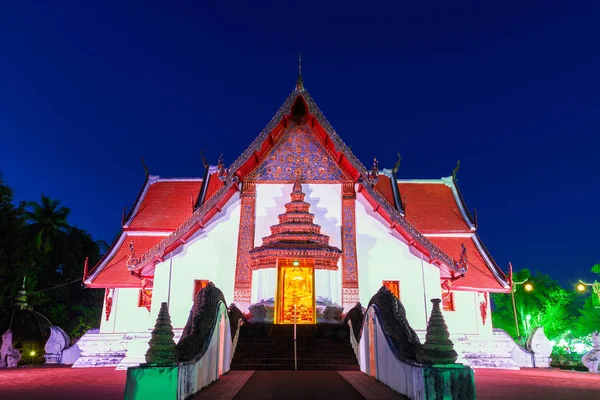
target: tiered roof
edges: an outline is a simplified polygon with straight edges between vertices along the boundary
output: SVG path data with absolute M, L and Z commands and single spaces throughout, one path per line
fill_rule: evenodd
M 286 213 L 279 215 L 279 224 L 271 226 L 271 235 L 263 238 L 263 245 L 250 251 L 253 269 L 276 267 L 276 259 L 281 257 L 292 258 L 310 258 L 315 260 L 315 268 L 336 270 L 338 261 L 342 253 L 340 249 L 329 245 L 330 237 L 321 233 L 321 227 L 313 222 L 315 216 L 309 212 L 310 204 L 304 201 L 305 195 L 302 190 L 300 182 L 296 180 L 291 195 L 292 202 L 285 204 Z
M 203 179 L 190 178 L 176 179 L 162 179 L 157 176 L 148 176 L 134 206 L 125 220 L 121 232 L 109 250 L 85 279 L 86 285 L 90 287 L 141 287 L 141 277 L 153 274 L 132 274 L 127 268 L 127 262 L 131 255 L 131 248 L 134 248 L 134 256 L 143 254 L 152 248 L 170 234 L 193 214 L 193 203 L 198 195 Z
M 345 178 L 359 185 L 358 190 L 391 227 L 397 231 L 404 239 L 440 268 L 442 279 L 459 279 L 453 287 L 457 289 L 462 275 L 479 282 L 487 282 L 485 290 L 508 291 L 508 283 L 475 234 L 475 225 L 453 180 L 396 182 L 395 175 L 380 175 L 376 183 L 369 172 L 344 143 L 326 119 L 300 81 L 273 119 L 244 152 L 228 168 L 217 171 L 212 167 L 203 180 L 187 180 L 187 184 L 159 185 L 149 190 L 156 182 L 145 187 L 117 242 L 106 257 L 99 263 L 86 280 L 86 285 L 94 287 L 121 286 L 123 270 L 118 274 L 106 274 L 124 242 L 123 234 L 133 238 L 143 233 L 154 238 L 143 242 L 147 245 L 155 241 L 154 245 L 146 251 L 136 249 L 138 256 L 135 265 L 130 265 L 131 273 L 139 277 L 153 274 L 154 264 L 181 245 L 197 231 L 204 228 L 238 189 L 239 182 L 252 179 L 252 175 L 270 154 L 285 132 L 300 125 L 306 126 L 342 172 Z M 451 236 L 457 234 L 467 235 L 466 245 L 477 247 L 472 260 L 483 259 L 487 267 L 468 270 L 456 262 L 456 252 L 462 248 L 452 241 L 433 240 L 435 236 Z M 280 223 L 271 236 L 280 238 L 288 234 L 284 223 Z M 265 246 L 275 243 L 276 239 L 266 239 Z M 128 273 L 126 266 L 123 262 L 123 269 Z M 487 281 L 481 277 L 494 278 Z
M 462 244 L 466 249 L 468 270 L 464 277 L 456 280 L 452 285 L 453 290 L 470 290 L 479 289 L 483 291 L 502 292 L 509 290 L 507 278 L 491 256 L 476 233 L 476 222 L 468 211 L 454 177 L 424 180 L 396 180 L 395 175 L 388 171 L 386 175 L 380 176 L 376 189 L 391 205 L 399 202 L 395 200 L 393 186 L 395 184 L 404 217 L 409 221 L 432 242 L 439 248 L 457 261 L 462 255 Z

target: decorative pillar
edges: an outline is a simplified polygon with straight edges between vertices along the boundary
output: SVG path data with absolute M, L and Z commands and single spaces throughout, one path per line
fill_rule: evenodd
M 342 305 L 346 311 L 350 309 L 359 301 L 358 274 L 358 270 L 356 250 L 355 204 L 356 194 L 354 187 L 354 182 L 345 180 L 342 184 Z
M 250 261 L 250 251 L 254 248 L 255 218 L 256 186 L 254 182 L 243 182 L 241 193 L 241 212 L 238 236 L 238 245 L 235 277 L 234 290 L 234 301 L 240 309 L 244 310 L 250 305 L 251 297 L 252 277 L 252 273 Z

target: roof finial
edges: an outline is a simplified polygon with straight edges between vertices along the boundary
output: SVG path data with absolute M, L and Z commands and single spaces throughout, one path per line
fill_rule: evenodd
M 149 170 L 145 162 L 145 160 L 143 156 L 142 159 L 142 165 L 145 172 L 145 176 L 147 180 L 149 177 Z
M 452 178 L 455 184 L 456 183 L 458 182 L 458 176 L 457 178 L 458 171 L 460 167 L 460 161 L 459 159 L 456 165 L 456 166 L 452 172 Z
M 26 273 L 23 279 L 22 287 L 17 291 L 17 295 L 15 297 L 14 307 L 22 310 L 28 308 L 27 300 L 27 296 L 25 287 L 26 277 Z
M 301 53 L 299 53 L 298 70 L 298 75 L 297 82 L 296 86 L 297 90 L 302 90 L 304 89 L 303 85 L 302 70 L 301 72 L 302 60 Z

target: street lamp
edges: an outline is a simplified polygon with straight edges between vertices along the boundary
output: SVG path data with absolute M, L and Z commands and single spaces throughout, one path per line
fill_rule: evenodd
M 526 280 L 518 282 L 513 280 L 512 265 L 509 261 L 509 273 L 511 292 L 515 324 L 517 336 L 519 343 L 521 338 L 519 329 L 516 309 L 515 298 L 515 293 L 517 289 L 517 285 L 524 285 L 525 291 L 529 292 L 534 289 L 533 285 Z
M 588 283 L 584 282 L 580 279 L 579 282 L 576 287 L 577 291 L 581 292 L 585 292 L 588 286 L 591 287 L 593 292 L 596 296 L 596 298 L 593 298 L 593 302 L 595 305 L 595 307 L 600 308 L 600 282 L 596 281 L 593 282 L 595 283 Z

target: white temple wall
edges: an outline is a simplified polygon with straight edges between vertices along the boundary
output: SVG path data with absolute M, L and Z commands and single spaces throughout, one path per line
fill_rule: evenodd
M 330 245 L 335 246 L 341 249 L 341 184 L 303 184 L 302 187 L 305 194 L 305 199 L 311 206 L 309 211 L 315 216 L 314 223 L 321 226 L 321 233 L 328 235 L 330 239 Z M 285 212 L 285 204 L 291 201 L 291 195 L 293 184 L 256 184 L 256 206 L 255 247 L 261 246 L 263 237 L 271 235 L 270 227 L 279 223 L 278 216 Z M 315 270 L 315 297 L 323 297 L 341 305 L 341 260 L 338 264 L 338 271 L 331 271 Z M 267 270 L 253 271 L 253 285 L 251 299 L 252 303 L 275 297 L 277 273 L 275 269 Z
M 381 287 L 384 280 L 399 281 L 400 299 L 406 310 L 409 322 L 414 330 L 425 330 L 432 303 L 428 300 L 441 295 L 439 268 L 421 260 L 421 254 L 408 246 L 396 232 L 389 229 L 389 225 L 374 211 L 364 196 L 358 192 L 356 206 L 356 216 L 357 254 L 359 277 L 359 294 L 360 302 L 366 307 L 371 298 Z
M 480 302 L 484 301 L 484 297 L 477 292 L 465 291 L 453 291 L 455 311 L 443 311 L 445 320 L 450 332 L 454 334 L 461 333 L 469 335 L 477 335 L 492 334 L 491 314 L 489 298 L 488 298 L 486 322 L 484 326 L 481 316 L 480 307 Z
M 255 303 L 264 300 L 274 299 L 276 294 L 277 280 L 277 272 L 276 268 L 271 268 L 252 271 L 252 282 L 251 303 Z
M 146 332 L 151 323 L 148 310 L 144 307 L 138 307 L 139 295 L 140 288 L 120 288 L 113 291 L 113 299 L 111 311 L 108 322 L 106 321 L 105 304 L 102 311 L 100 333 L 115 333 L 138 332 Z
M 172 253 L 172 259 L 168 256 L 157 270 L 161 276 L 155 276 L 153 300 L 153 307 L 160 307 L 160 302 L 168 301 L 172 324 L 175 329 L 185 327 L 193 302 L 194 280 L 208 280 L 213 282 L 223 293 L 225 300 L 228 304 L 233 302 L 233 296 L 240 214 L 239 194 L 237 192 L 223 208 L 221 212 L 214 216 L 207 226 L 192 236 L 187 243 L 180 247 Z M 171 284 L 169 292 L 168 287 L 169 268 L 171 272 Z
M 150 316 L 152 321 L 156 321 L 160 308 L 162 302 L 166 302 L 170 305 L 170 298 L 172 295 L 169 289 L 172 273 L 172 258 L 173 254 L 169 254 L 164 261 L 155 265 L 152 301 Z

